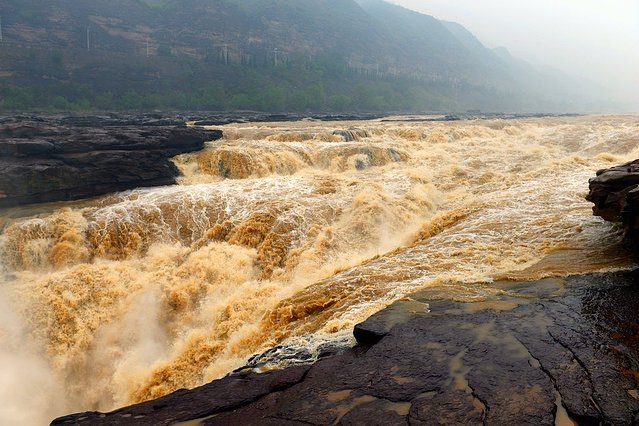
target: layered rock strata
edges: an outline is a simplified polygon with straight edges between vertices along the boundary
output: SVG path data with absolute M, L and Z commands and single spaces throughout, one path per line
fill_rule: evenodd
M 105 121 L 98 118 L 67 118 L 55 119 L 39 117 L 18 117 L 0 119 L 0 208 L 26 204 L 84 198 L 132 188 L 174 184 L 179 171 L 169 159 L 177 154 L 201 150 L 205 142 L 221 138 L 221 131 L 182 126 L 164 126 L 155 122 L 143 121 L 144 125 L 102 125 Z
M 608 221 L 621 223 L 628 238 L 637 243 L 639 236 L 639 159 L 624 164 L 610 168 L 597 171 L 596 176 L 589 180 L 589 193 L 585 199 L 594 203 L 593 213 Z

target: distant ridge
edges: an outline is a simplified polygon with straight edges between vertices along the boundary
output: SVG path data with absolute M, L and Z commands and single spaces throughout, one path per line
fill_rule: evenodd
M 472 34 L 458 23 L 446 22 L 379 0 L 110 0 L 0 0 L 4 39 L 0 46 L 0 109 L 34 108 L 34 88 L 48 94 L 45 107 L 56 109 L 131 108 L 302 110 L 454 110 L 477 109 L 516 111 L 560 111 L 575 110 L 570 93 L 555 97 L 552 88 L 566 86 L 560 77 L 540 73 L 526 63 L 487 48 Z M 261 100 L 258 95 L 258 88 L 266 89 Z

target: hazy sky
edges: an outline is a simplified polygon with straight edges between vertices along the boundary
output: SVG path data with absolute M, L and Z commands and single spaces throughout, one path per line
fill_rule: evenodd
M 573 75 L 580 75 L 595 81 L 618 92 L 628 99 L 634 99 L 634 105 L 639 105 L 639 0 L 392 0 L 397 4 L 446 20 L 458 22 L 471 31 L 488 47 L 504 46 L 514 55 L 537 65 L 552 65 Z

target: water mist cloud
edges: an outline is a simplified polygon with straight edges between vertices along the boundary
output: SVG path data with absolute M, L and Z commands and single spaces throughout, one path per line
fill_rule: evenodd
M 58 378 L 54 375 L 43 354 L 43 349 L 39 347 L 26 336 L 23 321 L 10 304 L 13 295 L 5 288 L 1 287 L 7 284 L 0 280 L 0 366 L 0 399 L 2 403 L 0 407 L 0 424 L 25 425 L 46 424 L 55 417 L 64 414 L 66 409 L 64 398 L 64 392 Z

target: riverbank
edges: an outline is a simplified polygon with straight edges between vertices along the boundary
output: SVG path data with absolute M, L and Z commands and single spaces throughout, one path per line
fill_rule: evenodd
M 336 424 L 525 424 L 548 425 L 591 424 L 629 425 L 639 423 L 639 325 L 636 314 L 639 310 L 639 271 L 585 275 L 528 282 L 506 281 L 493 284 L 502 294 L 478 302 L 464 303 L 439 298 L 435 289 L 417 292 L 393 304 L 354 328 L 358 344 L 344 353 L 322 359 L 312 365 L 296 366 L 260 374 L 249 370 L 243 370 L 193 390 L 181 390 L 162 398 L 107 413 L 83 413 L 57 419 L 52 425 L 79 424 L 104 425 L 166 425 L 190 421 L 192 425 L 253 424 L 257 425 Z
M 107 411 L 210 383 L 251 362 L 262 370 L 272 368 L 265 361 L 297 363 L 353 347 L 352 328 L 390 304 L 425 288 L 438 293 L 430 299 L 475 302 L 502 295 L 503 290 L 491 284 L 505 280 L 537 281 L 544 277 L 561 277 L 638 268 L 621 242 L 621 230 L 593 216 L 585 184 L 596 170 L 636 159 L 636 116 L 603 116 L 445 121 L 314 121 L 238 123 L 219 126 L 225 138 L 206 144 L 202 151 L 179 155 L 172 160 L 181 173 L 176 185 L 131 190 L 81 202 L 64 202 L 3 211 L 3 228 L 0 236 L 2 309 L 0 352 L 7 383 L 0 397 L 11 411 L 0 415 L 6 424 L 44 424 L 69 412 Z M 32 391 L 39 388 L 42 398 L 34 402 Z
M 181 390 L 159 399 L 107 413 L 84 413 L 56 419 L 52 425 L 77 424 L 187 424 L 192 425 L 263 424 L 368 424 L 400 425 L 411 424 L 477 424 L 492 425 L 515 424 L 553 425 L 596 424 L 626 425 L 639 423 L 639 285 L 639 269 L 634 271 L 585 274 L 531 281 L 502 280 L 491 284 L 492 293 L 478 301 L 462 302 L 446 297 L 440 288 L 428 288 L 402 298 L 353 327 L 357 345 L 339 354 L 329 354 L 311 365 L 297 365 L 265 373 L 248 366 L 222 379 L 189 391 Z M 635 210 L 625 196 L 636 187 L 634 162 L 597 172 L 597 177 L 590 180 L 590 193 L 587 198 L 595 204 L 594 213 L 614 222 L 623 220 L 627 237 L 634 239 Z
M 74 200 L 131 189 L 175 184 L 180 170 L 169 160 L 176 155 L 202 150 L 206 141 L 216 140 L 222 138 L 222 132 L 171 124 L 171 119 L 162 120 L 145 117 L 140 118 L 72 117 L 17 116 L 13 117 L 0 117 L 0 208 L 47 202 Z

